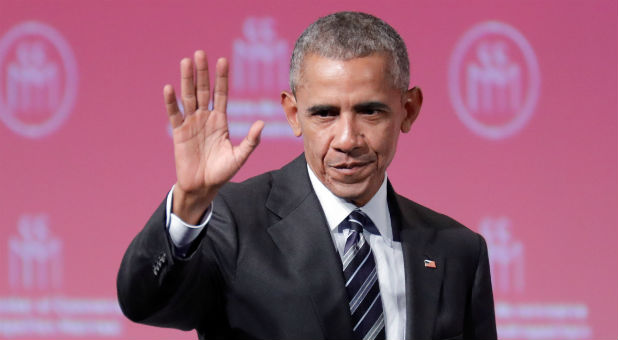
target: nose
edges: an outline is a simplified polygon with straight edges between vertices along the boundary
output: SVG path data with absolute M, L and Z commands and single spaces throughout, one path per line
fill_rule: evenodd
M 341 113 L 335 125 L 335 134 L 333 139 L 332 146 L 335 150 L 345 153 L 351 153 L 356 150 L 361 148 L 363 144 L 363 137 L 362 130 L 358 124 L 357 120 L 355 118 L 354 114 Z

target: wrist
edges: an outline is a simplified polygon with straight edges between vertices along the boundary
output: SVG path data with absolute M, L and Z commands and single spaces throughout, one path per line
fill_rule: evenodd
M 193 225 L 197 225 L 215 197 L 217 191 L 211 192 L 209 190 L 199 191 L 186 191 L 182 189 L 176 184 L 173 193 L 172 212 L 186 223 Z

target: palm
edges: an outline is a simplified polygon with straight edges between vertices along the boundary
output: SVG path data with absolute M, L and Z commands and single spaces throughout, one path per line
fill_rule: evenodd
M 199 110 L 185 119 L 183 124 L 173 130 L 174 148 L 178 185 L 188 191 L 205 186 L 218 186 L 228 181 L 237 172 L 244 162 L 244 160 L 235 149 L 230 140 L 224 113 L 215 111 Z

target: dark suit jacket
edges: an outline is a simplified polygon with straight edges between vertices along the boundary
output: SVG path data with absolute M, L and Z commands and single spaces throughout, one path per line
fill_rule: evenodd
M 175 256 L 165 229 L 165 203 L 161 204 L 143 229 L 132 242 L 123 259 L 117 281 L 118 296 L 122 310 L 131 320 L 147 324 L 186 330 L 196 329 L 201 338 L 235 338 L 352 339 L 352 328 L 340 258 L 335 248 L 322 210 L 308 178 L 305 159 L 302 155 L 282 169 L 258 176 L 241 183 L 229 183 L 222 188 L 215 200 L 213 217 L 186 259 Z M 444 338 L 465 338 L 488 339 L 496 337 L 494 310 L 486 245 L 483 238 L 445 215 L 439 214 L 396 194 L 388 184 L 388 203 L 395 237 L 401 241 L 404 256 L 407 324 L 405 337 L 417 339 Z M 436 268 L 425 268 L 424 259 L 435 260 Z

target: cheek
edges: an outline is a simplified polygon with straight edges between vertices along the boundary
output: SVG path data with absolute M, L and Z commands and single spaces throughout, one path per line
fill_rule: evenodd
M 385 169 L 389 165 L 393 158 L 396 151 L 397 146 L 397 142 L 399 134 L 399 130 L 390 126 L 383 130 L 383 132 L 378 137 L 374 139 L 374 147 L 373 149 L 376 153 L 378 157 L 378 168 Z
M 303 134 L 304 142 L 304 147 L 307 159 L 310 164 L 315 171 L 322 170 L 324 167 L 324 160 L 327 156 L 328 151 L 329 147 L 328 141 L 324 134 L 314 130 L 310 130 Z

